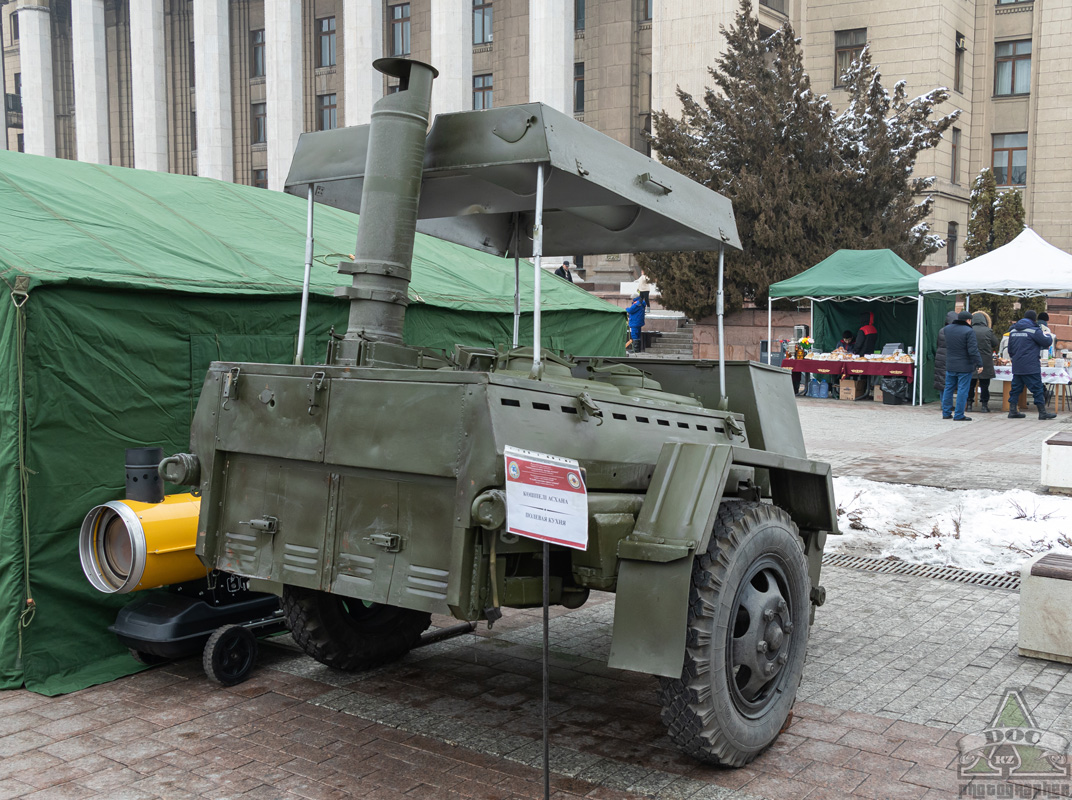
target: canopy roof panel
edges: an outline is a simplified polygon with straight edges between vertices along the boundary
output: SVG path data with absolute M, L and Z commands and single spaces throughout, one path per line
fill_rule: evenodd
M 917 297 L 921 274 L 891 250 L 853 250 L 841 249 L 811 268 L 791 278 L 771 285 L 770 298 L 855 299 L 892 299 Z
M 1013 295 L 1024 297 L 1072 292 L 1072 256 L 1047 242 L 1030 228 L 1025 228 L 1017 237 L 1005 245 L 962 264 L 925 277 L 920 280 L 920 292 L 961 293 L 967 294 L 982 293 Z
M 306 203 L 282 193 L 208 179 L 41 157 L 0 150 L 0 276 L 12 286 L 16 275 L 30 277 L 30 286 L 65 284 L 226 295 L 301 294 L 306 232 Z M 414 252 L 410 301 L 457 310 L 511 313 L 513 309 L 513 262 L 418 234 Z M 357 215 L 323 206 L 315 214 L 315 254 L 351 254 L 356 241 Z M 541 304 L 545 310 L 586 309 L 620 315 L 622 310 L 559 279 L 543 280 Z M 334 256 L 327 265 L 313 264 L 311 292 L 331 297 L 334 287 L 349 285 L 352 279 L 337 272 L 335 265 L 343 256 Z M 533 277 L 530 270 L 521 270 L 524 306 L 531 310 Z
M 418 231 L 496 255 L 513 254 L 513 231 L 518 230 L 518 254 L 531 257 L 538 165 L 545 164 L 543 252 L 554 254 L 587 254 L 680 250 L 717 250 L 720 244 L 741 248 L 730 200 L 545 104 L 533 104 L 438 115 L 428 135 L 419 211 Z M 304 197 L 313 183 L 319 203 L 359 212 L 368 141 L 368 125 L 301 135 L 286 183 L 287 191 Z

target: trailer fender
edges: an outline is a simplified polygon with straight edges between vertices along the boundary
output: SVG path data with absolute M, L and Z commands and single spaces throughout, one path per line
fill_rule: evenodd
M 680 677 L 684 654 L 691 573 L 696 549 L 707 546 L 732 461 L 732 446 L 714 444 L 664 443 L 634 531 L 618 544 L 619 567 L 609 667 L 669 677 Z

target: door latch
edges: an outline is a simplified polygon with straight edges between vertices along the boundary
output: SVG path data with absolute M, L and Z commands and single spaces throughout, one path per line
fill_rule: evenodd
M 273 516 L 266 515 L 265 517 L 248 521 L 240 521 L 240 525 L 247 525 L 255 531 L 274 534 L 278 531 L 278 518 Z
M 319 392 L 323 390 L 327 373 L 323 371 L 315 371 L 312 375 L 307 385 L 309 402 L 308 411 L 308 415 L 313 415 L 315 410 L 320 407 L 317 401 Z
M 374 533 L 362 540 L 368 542 L 374 546 L 381 547 L 388 552 L 398 552 L 402 549 L 403 543 L 402 538 L 399 534 L 391 533 Z
M 224 378 L 224 384 L 222 394 L 222 410 L 228 410 L 228 405 L 232 400 L 237 399 L 238 393 L 238 384 L 239 376 L 241 371 L 239 367 L 232 367 Z

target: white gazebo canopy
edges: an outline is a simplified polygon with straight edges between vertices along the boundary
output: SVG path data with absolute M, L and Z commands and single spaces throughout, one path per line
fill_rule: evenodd
M 1028 297 L 1072 292 L 1072 255 L 1050 244 L 1029 228 L 1025 228 L 1017 237 L 1005 245 L 962 264 L 922 278 L 919 282 L 919 293 L 966 294 L 985 293 Z

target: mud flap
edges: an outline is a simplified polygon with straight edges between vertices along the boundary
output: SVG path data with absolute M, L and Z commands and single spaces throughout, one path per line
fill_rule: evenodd
M 618 552 L 620 556 L 612 643 L 608 666 L 668 677 L 680 677 L 683 663 L 692 566 L 697 548 L 706 548 L 730 468 L 732 449 L 725 445 L 666 443 L 662 449 L 634 532 L 620 542 Z

